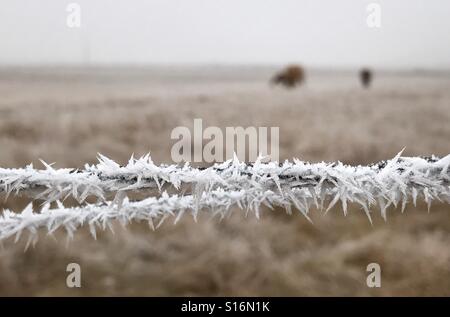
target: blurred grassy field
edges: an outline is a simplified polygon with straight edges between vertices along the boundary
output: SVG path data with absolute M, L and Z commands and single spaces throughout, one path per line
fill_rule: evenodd
M 282 159 L 299 158 L 312 161 L 341 161 L 353 164 L 364 164 L 392 157 L 406 146 L 405 155 L 450 154 L 450 76 L 445 74 L 403 73 L 378 73 L 372 90 L 362 90 L 354 72 L 308 72 L 306 87 L 291 91 L 269 86 L 268 81 L 274 70 L 270 68 L 211 68 L 166 68 L 20 69 L 0 69 L 0 167 L 20 167 L 31 162 L 40 167 L 39 158 L 56 163 L 55 167 L 81 167 L 85 162 L 94 163 L 98 151 L 124 164 L 132 153 L 139 155 L 149 152 L 157 163 L 170 162 L 170 131 L 177 126 L 193 127 L 193 118 L 202 118 L 205 126 L 280 126 L 280 155 Z M 96 242 L 84 230 L 66 247 L 64 232 L 57 233 L 54 239 L 43 235 L 36 247 L 24 252 L 24 242 L 5 241 L 0 252 L 0 295 L 275 295 L 407 295 L 450 295 L 450 205 L 436 204 L 428 214 L 425 206 L 409 207 L 404 214 L 392 208 L 385 223 L 374 209 L 375 223 L 371 226 L 361 210 L 354 207 L 346 218 L 338 207 L 325 216 L 313 210 L 313 226 L 299 214 L 286 215 L 284 210 L 265 211 L 259 221 L 236 210 L 231 217 L 220 222 L 203 217 L 196 224 L 188 216 L 175 226 L 169 221 L 154 233 L 144 224 L 133 224 L 126 230 L 116 224 L 114 234 L 105 231 Z M 71 262 L 80 263 L 82 268 L 82 289 L 66 288 L 66 265 Z M 380 263 L 382 270 L 382 288 L 373 290 L 366 286 L 366 265 L 372 262 Z M 8 198 L 0 207 L 20 210 L 28 201 L 24 198 Z

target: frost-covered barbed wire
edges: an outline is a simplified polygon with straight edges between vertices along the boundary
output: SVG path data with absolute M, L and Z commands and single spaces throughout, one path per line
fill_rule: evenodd
M 38 238 L 38 229 L 45 228 L 50 235 L 59 228 L 65 228 L 69 238 L 73 237 L 75 231 L 83 226 L 88 226 L 93 237 L 95 238 L 97 228 L 105 229 L 109 228 L 112 230 L 112 221 L 117 220 L 124 224 L 134 221 L 148 221 L 150 226 L 154 229 L 158 227 L 169 217 L 174 217 L 175 224 L 183 214 L 189 213 L 196 219 L 199 212 L 203 211 L 222 218 L 236 206 L 247 212 L 252 211 L 258 218 L 262 204 L 271 208 L 278 206 L 282 207 L 291 213 L 291 207 L 296 206 L 303 211 L 303 203 L 299 200 L 309 196 L 303 189 L 294 189 L 287 197 L 271 191 L 260 191 L 256 189 L 235 191 L 225 191 L 221 188 L 208 192 L 203 192 L 200 196 L 190 195 L 181 196 L 177 195 L 170 195 L 165 192 L 159 197 L 150 197 L 140 201 L 130 202 L 126 197 L 120 207 L 112 203 L 89 204 L 79 207 L 66 208 L 58 201 L 58 208 L 50 209 L 50 203 L 45 204 L 40 212 L 34 212 L 31 203 L 19 214 L 6 209 L 0 219 L 0 240 L 15 236 L 16 242 L 25 231 L 29 233 L 28 243 L 35 243 Z M 309 219 L 307 213 L 303 214 Z
M 239 162 L 236 158 L 204 169 L 193 167 L 187 164 L 183 166 L 173 165 L 155 165 L 148 155 L 137 159 L 131 158 L 126 166 L 122 166 L 99 154 L 99 164 L 87 166 L 83 170 L 69 169 L 54 169 L 43 161 L 46 169 L 38 171 L 30 165 L 22 169 L 0 169 L 0 189 L 7 193 L 27 193 L 36 199 L 42 199 L 48 202 L 59 200 L 72 196 L 81 203 L 88 197 L 93 196 L 104 202 L 107 194 L 118 194 L 122 198 L 126 192 L 158 188 L 161 192 L 168 184 L 179 190 L 184 184 L 190 186 L 192 193 L 197 194 L 220 187 L 232 191 L 251 188 L 262 190 L 277 190 L 282 194 L 294 188 L 305 188 L 316 194 L 320 192 L 320 199 L 348 200 L 361 201 L 367 204 L 379 203 L 380 205 L 415 199 L 420 192 L 428 203 L 435 199 L 447 201 L 449 197 L 450 171 L 450 155 L 440 159 L 434 156 L 425 158 L 415 157 L 401 157 L 400 153 L 392 159 L 367 166 L 351 166 L 340 163 L 308 163 L 296 159 L 292 162 L 287 161 L 281 164 L 274 162 L 264 163 L 259 159 L 253 164 Z
M 258 215 L 261 205 L 271 207 L 280 206 L 289 211 L 294 207 L 310 220 L 308 214 L 311 207 L 328 210 L 340 202 L 345 215 L 349 203 L 355 203 L 361 206 L 371 222 L 370 208 L 375 205 L 379 207 L 382 217 L 386 219 L 386 209 L 391 205 L 397 206 L 401 204 L 402 212 L 409 201 L 416 203 L 417 199 L 422 199 L 429 205 L 435 200 L 450 203 L 450 154 L 442 159 L 435 157 L 402 157 L 400 153 L 392 159 L 367 166 L 350 166 L 339 163 L 308 163 L 297 160 L 280 164 L 272 162 L 264 163 L 259 160 L 252 164 L 241 163 L 236 159 L 204 169 L 188 166 L 165 165 L 155 166 L 148 155 L 139 159 L 131 159 L 126 166 L 121 166 L 101 155 L 97 165 L 86 166 L 84 170 L 64 169 L 54 169 L 46 163 L 46 170 L 35 170 L 31 165 L 24 169 L 0 169 L 0 181 L 3 191 L 20 193 L 43 188 L 38 197 L 48 200 L 41 212 L 33 211 L 30 205 L 21 214 L 6 210 L 0 218 L 0 240 L 15 235 L 19 236 L 24 230 L 30 232 L 30 242 L 36 241 L 38 228 L 45 227 L 50 233 L 63 226 L 71 236 L 81 225 L 88 225 L 94 234 L 97 226 L 105 228 L 115 219 L 127 222 L 134 220 L 162 221 L 171 215 L 179 219 L 186 211 L 196 216 L 200 209 L 223 216 L 234 206 L 253 211 Z M 169 195 L 165 192 L 159 197 L 150 197 L 138 202 L 129 202 L 125 192 L 149 188 L 158 188 L 162 190 L 166 183 L 178 189 L 184 184 L 189 184 L 193 187 L 190 195 Z M 99 203 L 75 208 L 65 208 L 58 199 L 71 195 L 81 201 L 92 195 L 101 199 Z M 117 193 L 114 202 L 105 201 L 105 193 Z M 50 201 L 58 200 L 58 208 L 50 209 Z

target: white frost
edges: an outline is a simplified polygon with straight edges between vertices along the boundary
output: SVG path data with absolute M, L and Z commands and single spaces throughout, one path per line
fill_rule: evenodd
M 450 155 L 441 159 L 435 158 L 403 157 L 399 154 L 393 159 L 368 166 L 351 166 L 340 163 L 309 163 L 297 160 L 280 164 L 275 162 L 264 163 L 259 160 L 251 165 L 235 159 L 203 169 L 195 168 L 187 164 L 183 166 L 171 165 L 155 165 L 149 155 L 137 159 L 131 158 L 125 167 L 99 154 L 99 164 L 87 166 L 83 170 L 67 169 L 56 169 L 45 163 L 45 170 L 35 170 L 32 165 L 22 169 L 0 169 L 0 190 L 10 194 L 28 194 L 37 199 L 44 199 L 48 205 L 38 214 L 28 207 L 20 214 L 5 210 L 0 220 L 0 240 L 29 231 L 31 243 L 37 238 L 37 230 L 45 226 L 50 233 L 63 226 L 71 236 L 81 225 L 89 225 L 94 237 L 96 226 L 107 227 L 114 218 L 126 222 L 133 220 L 161 221 L 172 215 L 177 220 L 185 213 L 191 213 L 195 218 L 200 210 L 223 216 L 233 206 L 254 211 L 258 217 L 261 205 L 284 207 L 289 213 L 293 206 L 309 219 L 308 214 L 311 207 L 328 210 L 339 202 L 346 215 L 349 202 L 360 205 L 370 220 L 370 207 L 377 205 L 384 219 L 388 207 L 401 205 L 403 210 L 408 202 L 416 203 L 417 199 L 421 199 L 429 205 L 436 200 L 450 203 Z M 63 200 L 71 195 L 81 203 L 88 197 L 97 197 L 100 204 L 83 206 L 76 208 L 64 208 L 61 203 L 57 209 L 48 209 L 49 202 Z M 138 202 L 127 202 L 126 192 L 151 189 L 158 189 L 162 194 L 158 197 L 150 197 Z M 188 188 L 189 195 L 168 195 L 164 190 L 171 187 L 177 189 Z M 108 194 L 115 194 L 115 200 L 109 203 L 104 197 Z

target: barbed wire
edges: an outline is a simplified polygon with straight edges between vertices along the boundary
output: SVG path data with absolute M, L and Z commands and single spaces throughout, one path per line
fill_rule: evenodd
M 64 227 L 70 235 L 83 223 L 95 228 L 99 224 L 106 225 L 114 219 L 130 220 L 163 220 L 170 216 L 180 217 L 187 209 L 195 216 L 201 209 L 222 215 L 234 206 L 259 213 L 260 206 L 282 207 L 289 211 L 293 208 L 298 209 L 307 219 L 311 207 L 328 210 L 340 202 L 345 215 L 349 203 L 354 203 L 362 207 L 371 222 L 370 207 L 379 206 L 382 217 L 386 218 L 387 207 L 400 205 L 403 211 L 407 203 L 422 199 L 429 205 L 436 200 L 450 203 L 450 155 L 443 158 L 432 157 L 401 157 L 401 152 L 392 159 L 366 166 L 352 166 L 339 163 L 308 163 L 296 159 L 279 164 L 275 162 L 264 163 L 260 158 L 254 163 L 250 164 L 234 159 L 205 168 L 196 168 L 189 165 L 155 165 L 149 155 L 136 159 L 132 157 L 126 166 L 122 166 L 104 156 L 99 155 L 99 164 L 87 166 L 83 170 L 71 169 L 56 169 L 44 162 L 45 170 L 37 170 L 30 165 L 22 169 L 0 169 L 0 188 L 7 194 L 29 194 L 36 199 L 43 199 L 46 205 L 41 212 L 33 211 L 30 206 L 20 213 L 5 210 L 0 220 L 0 240 L 25 230 L 31 233 L 31 241 L 35 239 L 37 230 L 42 226 L 51 232 L 60 227 Z M 159 197 L 150 197 L 138 202 L 129 202 L 126 193 L 156 188 L 163 194 Z M 71 196 L 82 203 L 90 196 L 97 197 L 100 203 L 74 208 L 65 208 L 59 201 Z M 189 195 L 169 195 L 164 190 L 169 186 L 179 190 L 184 185 L 191 186 Z M 58 209 L 49 209 L 49 203 L 58 200 Z M 107 201 L 106 194 L 115 194 L 114 201 Z
M 450 155 L 442 159 L 435 157 L 403 157 L 399 154 L 391 160 L 379 162 L 368 166 L 351 166 L 340 163 L 308 163 L 296 159 L 292 162 L 277 163 L 273 162 L 263 163 L 261 157 L 253 164 L 241 162 L 235 159 L 216 164 L 208 168 L 195 168 L 187 164 L 183 166 L 175 165 L 155 165 L 149 155 L 137 159 L 131 158 L 126 166 L 121 166 L 103 155 L 99 155 L 99 164 L 87 166 L 82 170 L 66 168 L 56 169 L 44 162 L 45 170 L 34 169 L 32 164 L 22 169 L 10 169 L 0 168 L 0 190 L 8 194 L 28 194 L 36 199 L 42 199 L 48 202 L 64 199 L 71 196 L 81 203 L 91 196 L 105 200 L 105 195 L 122 191 L 132 191 L 158 188 L 160 192 L 168 183 L 178 190 L 184 184 L 209 190 L 218 186 L 232 190 L 256 186 L 266 190 L 288 186 L 292 188 L 331 186 L 357 191 L 362 188 L 372 187 L 371 193 L 382 187 L 390 187 L 402 184 L 407 187 L 419 189 L 426 188 L 440 190 L 449 183 L 450 173 L 448 167 L 450 163 Z
M 297 198 L 301 198 L 304 194 L 301 189 L 293 189 L 290 198 L 271 191 L 262 192 L 255 189 L 228 192 L 221 189 L 217 189 L 209 192 L 203 192 L 200 196 L 188 195 L 181 196 L 177 195 L 170 195 L 165 192 L 159 197 L 150 197 L 140 201 L 130 202 L 126 197 L 120 206 L 113 203 L 87 204 L 81 207 L 65 208 L 60 201 L 57 208 L 51 209 L 49 203 L 45 204 L 40 212 L 34 212 L 31 203 L 19 214 L 6 209 L 0 219 L 0 240 L 16 235 L 16 242 L 25 230 L 29 233 L 28 243 L 36 243 L 38 236 L 38 229 L 45 228 L 50 235 L 59 228 L 65 228 L 69 238 L 73 237 L 75 230 L 84 225 L 88 226 L 93 237 L 96 237 L 96 229 L 100 227 L 104 230 L 108 228 L 112 229 L 112 221 L 117 220 L 124 224 L 134 221 L 148 221 L 150 226 L 154 229 L 159 227 L 168 217 L 173 217 L 176 224 L 183 214 L 190 213 L 196 220 L 198 214 L 202 211 L 209 212 L 212 217 L 217 216 L 222 218 L 235 207 L 242 209 L 247 213 L 252 210 L 258 218 L 262 204 L 271 208 L 279 206 L 291 212 L 291 207 Z M 304 215 L 309 219 L 308 215 Z

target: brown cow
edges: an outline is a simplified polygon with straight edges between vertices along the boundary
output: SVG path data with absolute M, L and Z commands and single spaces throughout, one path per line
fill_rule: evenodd
M 304 69 L 300 66 L 294 65 L 290 65 L 274 76 L 271 81 L 274 84 L 281 84 L 285 87 L 288 88 L 292 88 L 298 85 L 302 84 L 305 78 L 305 74 Z

